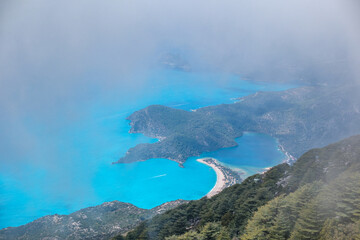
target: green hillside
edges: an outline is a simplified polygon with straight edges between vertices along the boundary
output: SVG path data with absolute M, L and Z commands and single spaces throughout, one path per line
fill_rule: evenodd
M 153 217 L 187 201 L 182 200 L 175 200 L 177 201 L 168 202 L 151 209 L 142 209 L 130 204 L 117 201 L 107 202 L 94 207 L 85 208 L 68 215 L 61 215 L 57 214 L 44 216 L 29 223 L 18 227 L 9 227 L 0 230 L 0 238 L 5 240 L 14 239 L 30 240 L 45 239 L 108 239 L 121 233 L 124 233 L 132 229 L 142 221 Z
M 266 173 L 252 176 L 241 183 L 228 188 L 216 196 L 210 199 L 205 198 L 182 205 L 144 222 L 124 237 L 119 235 L 117 239 L 166 239 L 170 240 L 195 239 L 215 239 L 355 239 L 360 239 L 360 134 L 319 149 L 313 149 L 302 155 L 293 166 L 282 164 L 274 167 Z

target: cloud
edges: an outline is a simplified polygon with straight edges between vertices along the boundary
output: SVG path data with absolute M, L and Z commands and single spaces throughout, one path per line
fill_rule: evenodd
M 146 78 L 134 77 L 134 74 L 144 74 L 155 65 L 161 52 L 179 50 L 189 56 L 189 61 L 194 69 L 236 72 L 260 80 L 283 81 L 295 80 L 303 78 L 308 82 L 339 83 L 359 78 L 360 49 L 359 44 L 359 1 L 321 0 L 317 1 L 307 0 L 288 1 L 282 0 L 265 1 L 231 0 L 167 1 L 163 0 L 103 1 L 86 0 L 74 1 L 58 1 L 36 0 L 30 2 L 6 0 L 0 2 L 0 113 L 2 117 L 0 124 L 2 135 L 0 142 L 4 146 L 10 145 L 15 135 L 26 139 L 24 150 L 28 149 L 29 143 L 36 137 L 27 130 L 28 121 L 38 120 L 46 126 L 81 119 L 82 113 L 78 106 L 84 102 L 95 102 L 105 96 L 109 89 L 129 89 L 129 91 L 139 91 Z M 60 117 L 62 121 L 53 121 Z

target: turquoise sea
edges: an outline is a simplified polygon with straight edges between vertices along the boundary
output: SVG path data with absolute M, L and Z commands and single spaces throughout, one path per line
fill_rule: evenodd
M 241 174 L 242 179 L 257 173 L 264 171 L 264 169 L 274 166 L 286 159 L 285 155 L 279 148 L 279 143 L 275 139 L 270 136 L 264 134 L 249 132 L 245 132 L 242 137 L 236 139 L 238 146 L 234 147 L 221 149 L 217 151 L 202 154 L 201 157 L 211 157 L 216 159 L 225 166 L 237 171 Z
M 186 72 L 164 69 L 159 69 L 146 74 L 138 75 L 128 80 L 139 83 L 125 86 L 115 85 L 102 92 L 88 96 L 88 101 L 74 102 L 73 107 L 79 116 L 73 118 L 61 111 L 55 111 L 51 119 L 40 119 L 30 115 L 22 120 L 22 125 L 32 136 L 28 150 L 24 153 L 16 153 L 16 144 L 28 139 L 17 138 L 14 130 L 13 148 L 0 153 L 2 161 L 0 168 L 0 228 L 21 225 L 48 214 L 67 214 L 83 208 L 100 204 L 106 201 L 118 200 L 131 203 L 141 208 L 151 208 L 170 200 L 183 199 L 189 200 L 202 198 L 214 185 L 216 180 L 215 172 L 211 168 L 197 162 L 192 157 L 181 169 L 176 162 L 165 159 L 156 159 L 128 164 L 110 164 L 126 153 L 129 148 L 141 143 L 158 141 L 139 134 L 129 134 L 129 123 L 126 119 L 131 113 L 152 104 L 159 104 L 189 110 L 210 105 L 234 102 L 234 98 L 248 95 L 258 91 L 274 91 L 287 89 L 293 86 L 245 81 L 236 75 L 204 72 Z M 246 134 L 238 139 L 239 147 L 221 150 L 203 155 L 216 157 L 226 164 L 246 170 L 248 174 L 279 163 L 285 157 L 278 151 L 276 141 L 270 137 L 257 134 Z

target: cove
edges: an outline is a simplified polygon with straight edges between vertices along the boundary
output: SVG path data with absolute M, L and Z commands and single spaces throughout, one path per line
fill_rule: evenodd
M 216 159 L 226 166 L 240 173 L 243 179 L 254 174 L 259 173 L 264 171 L 268 168 L 276 165 L 282 163 L 286 159 L 286 155 L 279 149 L 279 144 L 275 139 L 270 136 L 264 134 L 249 132 L 245 132 L 241 137 L 236 139 L 238 146 L 230 148 L 221 149 L 216 151 L 202 154 L 201 157 L 211 157 Z
M 139 134 L 129 134 L 129 123 L 126 119 L 131 113 L 152 104 L 162 104 L 167 106 L 189 110 L 210 105 L 225 103 L 232 103 L 234 98 L 245 96 L 260 91 L 278 91 L 293 87 L 288 85 L 261 83 L 241 80 L 238 75 L 209 72 L 186 72 L 164 69 L 156 69 L 145 74 L 131 76 L 128 86 L 114 85 L 104 91 L 98 91 L 99 86 L 91 84 L 91 78 L 121 78 L 121 76 L 90 72 L 82 77 L 90 79 L 88 88 L 93 88 L 93 94 L 72 104 L 74 115 L 58 108 L 50 118 L 41 118 L 31 111 L 25 112 L 25 117 L 21 121 L 21 128 L 9 129 L 13 132 L 12 147 L 1 152 L 0 181 L 0 228 L 18 226 L 50 214 L 68 214 L 80 209 L 115 200 L 131 203 L 141 208 L 151 208 L 170 200 L 183 199 L 189 200 L 198 199 L 205 195 L 215 184 L 216 176 L 212 169 L 191 159 L 181 169 L 176 162 L 165 159 L 156 159 L 128 164 L 110 165 L 125 153 L 128 149 L 140 143 L 149 143 L 158 141 Z M 257 161 L 263 161 L 254 157 L 248 164 L 235 162 L 238 152 L 232 154 L 227 148 L 214 153 L 222 162 L 238 166 L 259 167 L 271 165 L 270 162 L 258 165 Z M 19 129 L 26 130 L 29 140 L 18 134 Z M 16 151 L 23 144 L 28 145 L 27 152 Z M 246 143 L 250 140 L 244 137 L 244 145 L 241 151 L 249 151 Z

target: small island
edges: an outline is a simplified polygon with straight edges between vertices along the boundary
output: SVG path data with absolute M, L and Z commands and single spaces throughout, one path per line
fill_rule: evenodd
M 212 158 L 199 158 L 201 159 L 197 159 L 197 161 L 206 165 L 212 168 L 213 168 L 216 173 L 217 177 L 217 180 L 215 185 L 206 196 L 206 197 L 210 198 L 221 192 L 224 189 L 237 183 L 240 183 L 241 181 L 240 175 L 232 170 L 220 164 L 216 159 Z

